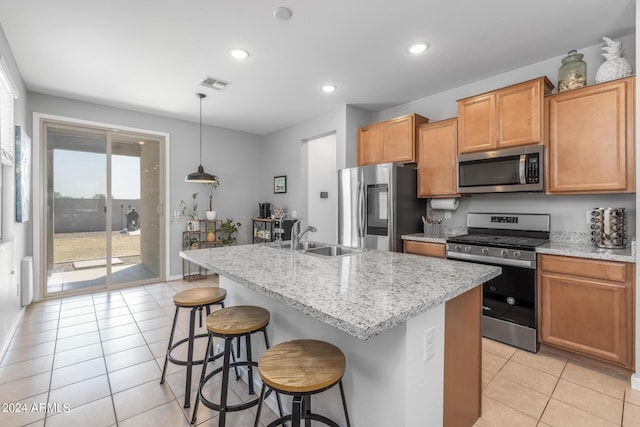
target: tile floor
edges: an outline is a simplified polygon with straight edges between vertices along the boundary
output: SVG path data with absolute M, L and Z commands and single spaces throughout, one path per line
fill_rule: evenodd
M 183 409 L 185 389 L 185 367 L 170 364 L 165 384 L 159 384 L 168 339 L 175 310 L 172 298 L 176 291 L 215 284 L 213 280 L 188 282 L 180 281 L 143 286 L 116 291 L 102 292 L 35 303 L 28 307 L 0 365 L 0 426 L 63 426 L 100 427 L 117 426 L 190 426 L 191 409 Z M 255 413 L 252 409 L 228 414 L 227 425 L 231 427 L 253 426 Z M 217 426 L 218 413 L 201 405 L 197 416 L 197 426 Z M 231 382 L 230 403 L 237 403 L 250 398 L 240 384 Z M 188 310 L 181 310 L 176 337 L 185 337 L 188 330 Z M 200 369 L 198 365 L 194 370 L 191 392 L 192 409 L 195 401 Z M 213 382 L 205 391 L 213 401 L 220 385 Z M 276 417 L 268 408 L 261 418 L 264 426 Z M 203 354 L 207 339 L 197 340 L 195 354 Z M 181 351 L 175 350 L 174 355 L 180 357 Z M 207 332 L 199 329 L 197 333 Z
M 482 397 L 483 417 L 475 423 L 476 427 L 511 427 L 515 426 L 548 427 L 570 427 L 611 426 L 640 427 L 640 391 L 631 390 L 629 379 L 602 372 L 543 351 L 535 354 L 483 338 L 483 390 Z
M 215 280 L 189 282 L 178 281 L 71 297 L 32 304 L 26 311 L 0 367 L 0 426 L 102 426 L 189 426 L 190 412 L 182 408 L 185 384 L 184 367 L 170 364 L 165 385 L 158 384 L 175 307 L 172 298 L 176 291 L 215 284 Z M 640 392 L 631 390 L 628 380 L 581 366 L 565 359 L 542 352 L 536 355 L 485 339 L 483 343 L 483 416 L 475 425 L 479 427 L 536 426 L 543 427 L 640 426 Z M 254 409 L 229 414 L 227 425 L 231 427 L 253 426 Z M 199 426 L 217 426 L 217 413 L 201 406 L 197 421 Z M 188 326 L 188 311 L 182 310 L 176 335 L 183 337 Z M 237 382 L 231 395 L 232 403 L 249 398 Z M 264 426 L 276 417 L 268 410 L 262 417 Z M 213 383 L 205 392 L 214 396 L 218 391 L 218 384 Z M 198 379 L 196 373 L 191 388 L 193 403 Z M 205 341 L 196 344 L 196 354 L 203 352 Z

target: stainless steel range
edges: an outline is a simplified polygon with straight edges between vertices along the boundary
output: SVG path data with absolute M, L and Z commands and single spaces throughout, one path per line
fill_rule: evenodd
M 539 347 L 537 336 L 537 260 L 535 247 L 549 241 L 550 215 L 544 214 L 468 213 L 467 218 L 468 234 L 447 239 L 446 250 L 447 258 L 478 263 L 502 266 L 503 274 L 483 284 L 483 304 L 482 335 L 536 353 Z

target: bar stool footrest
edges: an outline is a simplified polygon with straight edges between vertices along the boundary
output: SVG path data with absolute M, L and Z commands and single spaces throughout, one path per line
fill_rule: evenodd
M 324 416 L 318 414 L 312 413 L 308 413 L 305 415 L 303 414 L 300 418 L 301 421 L 306 420 L 312 420 L 317 421 L 329 426 L 334 427 L 340 427 L 340 425 L 328 418 Z M 292 421 L 292 415 L 290 414 L 282 417 L 270 423 L 265 427 L 275 427 L 280 425 L 284 425 L 285 422 Z
M 211 409 L 221 412 L 221 408 L 219 404 L 212 402 L 203 396 L 202 391 L 202 387 L 213 377 L 223 371 L 224 367 L 222 366 L 207 374 L 198 389 L 198 395 L 202 404 Z M 238 405 L 228 405 L 225 410 L 225 412 L 234 412 L 243 410 L 255 406 L 259 403 L 260 399 L 261 398 L 257 397 L 255 399 Z M 239 366 L 250 366 L 257 367 L 259 362 L 251 361 L 237 361 L 229 364 L 229 368 L 235 368 Z M 218 353 L 209 360 L 213 360 L 223 355 L 223 353 Z
M 187 343 L 190 339 L 187 337 L 180 340 L 175 343 L 168 349 L 167 353 L 167 357 L 169 361 L 177 365 L 186 366 L 188 365 L 188 361 L 174 358 L 171 354 L 176 348 L 183 344 Z M 194 341 L 199 338 L 207 338 L 209 334 L 199 334 L 194 336 Z M 192 360 L 191 365 L 198 365 L 203 363 L 203 358 L 198 360 Z

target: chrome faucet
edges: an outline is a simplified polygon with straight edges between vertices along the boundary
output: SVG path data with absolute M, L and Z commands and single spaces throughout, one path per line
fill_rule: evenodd
M 300 220 L 296 220 L 293 225 L 291 231 L 292 240 L 291 245 L 291 250 L 296 250 L 299 242 L 302 237 L 309 231 L 314 232 L 318 230 L 312 226 L 308 226 L 303 230 L 299 232 L 300 224 Z

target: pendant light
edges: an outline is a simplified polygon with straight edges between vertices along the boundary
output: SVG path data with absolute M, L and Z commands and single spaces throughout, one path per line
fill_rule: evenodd
M 198 168 L 197 172 L 191 173 L 186 176 L 185 179 L 186 182 L 199 183 L 212 183 L 217 182 L 217 176 L 206 173 L 203 168 L 201 159 L 202 157 L 202 100 L 207 95 L 200 93 L 195 94 L 200 98 L 200 164 Z

